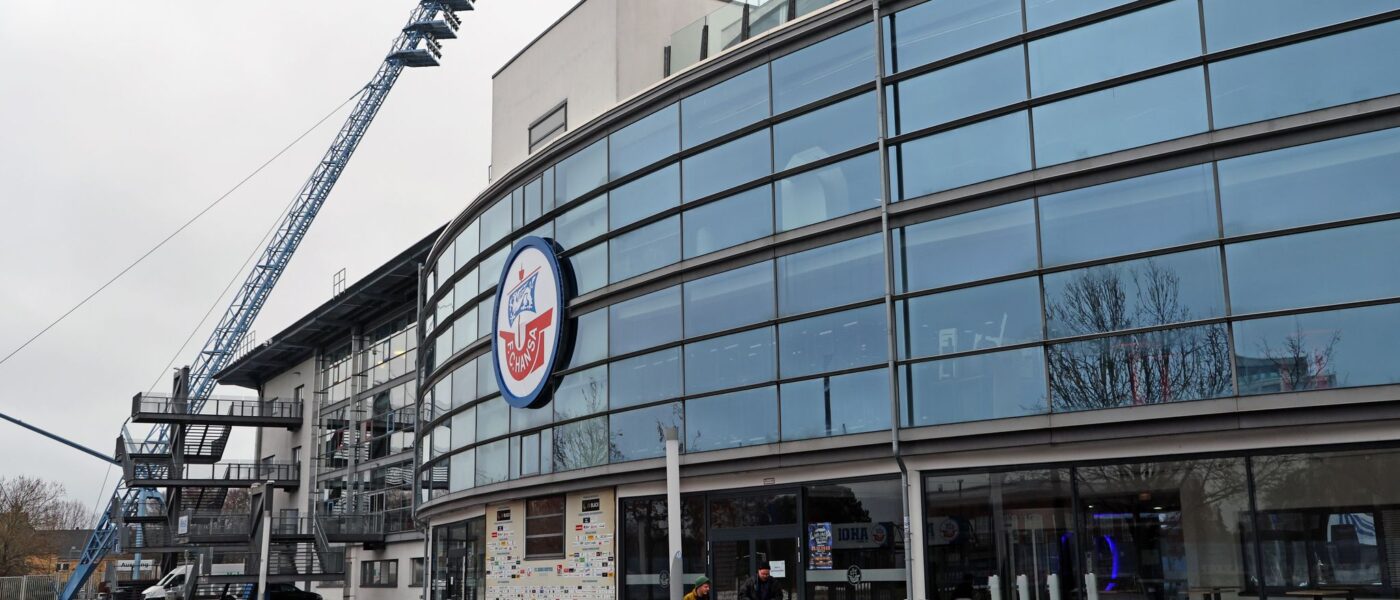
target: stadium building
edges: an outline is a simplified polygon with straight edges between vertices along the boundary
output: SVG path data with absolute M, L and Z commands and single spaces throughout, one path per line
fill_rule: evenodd
M 731 600 L 764 567 L 792 599 L 1087 600 L 1397 597 L 1400 575 L 1400 262 L 1400 2 L 1257 0 L 747 0 L 583 0 L 493 77 L 492 182 L 425 250 L 412 332 L 417 338 L 415 453 L 411 494 L 429 600 L 496 598 L 667 598 L 670 582 L 709 577 L 717 600 Z M 667 501 L 667 435 L 679 437 L 679 507 Z M 667 515 L 680 512 L 681 566 L 672 568 Z M 304 368 L 325 371 L 336 354 L 316 351 Z

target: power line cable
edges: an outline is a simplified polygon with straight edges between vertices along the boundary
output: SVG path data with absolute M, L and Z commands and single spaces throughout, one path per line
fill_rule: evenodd
M 283 210 L 276 215 L 271 225 L 230 279 L 220 294 L 211 304 L 204 315 L 195 326 L 164 368 L 159 373 L 147 389 L 152 392 L 159 384 L 161 380 L 173 367 L 193 339 L 220 305 L 235 283 L 237 283 L 248 267 L 265 246 L 266 242 L 276 230 L 283 217 L 291 208 L 299 198 L 294 197 Z
M 1 366 L 121 278 L 215 207 L 276 160 L 360 95 L 365 87 L 357 88 L 351 96 L 280 150 L 232 187 L 139 257 L 83 299 L 9 353 L 0 359 Z

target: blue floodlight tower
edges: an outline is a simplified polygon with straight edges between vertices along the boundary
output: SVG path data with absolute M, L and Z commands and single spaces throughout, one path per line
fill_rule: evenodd
M 455 38 L 460 22 L 455 12 L 473 9 L 473 0 L 420 0 L 371 81 L 361 89 L 355 108 L 340 129 L 334 141 L 305 183 L 260 257 L 194 361 L 188 380 L 191 412 L 197 412 L 216 386 L 214 376 L 229 363 L 271 292 L 402 71 L 406 67 L 437 66 L 442 54 L 437 40 Z M 105 510 L 60 596 L 60 600 L 72 600 L 107 553 L 115 547 L 121 527 Z M 133 488 L 120 481 L 113 496 L 122 514 L 137 514 L 148 502 L 160 502 L 159 492 L 150 488 Z M 181 448 L 172 448 L 170 425 L 155 425 L 139 448 L 142 453 L 180 452 Z M 203 436 L 222 426 L 204 426 Z M 136 446 L 124 432 L 122 440 L 130 446 Z

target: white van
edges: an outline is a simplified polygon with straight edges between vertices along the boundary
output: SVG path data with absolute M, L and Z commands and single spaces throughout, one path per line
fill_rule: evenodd
M 145 589 L 142 594 L 144 600 L 174 600 L 180 598 L 183 591 L 187 576 L 192 569 L 192 565 L 182 565 L 165 574 L 156 584 Z
M 188 576 L 192 572 L 193 565 L 185 564 L 173 569 L 160 579 L 156 584 L 145 589 L 142 593 L 143 600 L 183 600 L 184 587 Z M 229 564 L 214 564 L 211 568 L 211 575 L 240 575 L 243 571 L 243 565 L 239 563 L 231 563 Z M 247 587 L 244 583 L 232 587 Z

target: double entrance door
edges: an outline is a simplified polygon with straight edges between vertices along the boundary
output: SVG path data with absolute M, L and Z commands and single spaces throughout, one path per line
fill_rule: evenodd
M 773 584 L 778 586 L 787 600 L 801 599 L 802 595 L 804 569 L 802 565 L 802 538 L 796 525 L 711 530 L 709 545 L 709 568 L 712 585 L 712 597 L 716 600 L 735 600 L 742 585 L 752 578 L 756 578 L 759 568 L 770 568 Z

